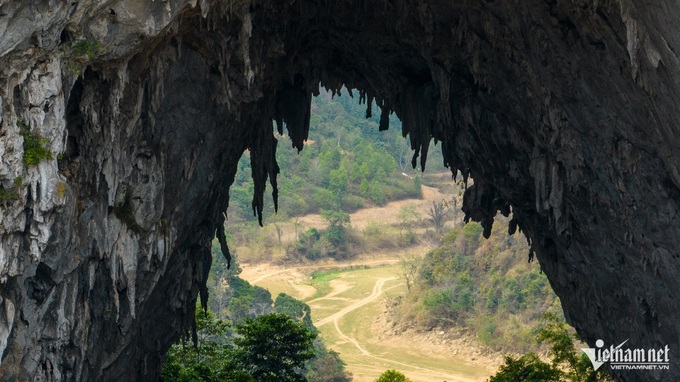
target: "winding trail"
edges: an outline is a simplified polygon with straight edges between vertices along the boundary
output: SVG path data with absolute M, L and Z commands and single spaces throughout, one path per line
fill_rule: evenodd
M 322 326 L 332 321 L 336 321 L 336 329 L 337 327 L 337 320 L 350 312 L 359 308 L 367 304 L 376 300 L 385 291 L 403 285 L 399 284 L 383 290 L 383 287 L 386 282 L 391 280 L 395 280 L 397 278 L 393 277 L 391 278 L 381 278 L 377 280 L 372 292 L 369 296 L 352 304 L 333 314 L 315 323 L 315 326 L 318 327 Z M 319 299 L 315 299 L 318 301 Z
M 385 288 L 385 283 L 399 279 L 396 277 L 377 278 L 370 295 L 357 301 L 326 317 L 314 323 L 319 328 L 333 322 L 335 331 L 342 340 L 356 348 L 362 357 L 373 359 L 381 362 L 385 368 L 400 368 L 404 371 L 409 370 L 411 376 L 415 380 L 458 382 L 477 382 L 480 380 L 471 378 L 458 374 L 452 374 L 440 369 L 429 368 L 373 354 L 356 339 L 343 332 L 340 323 L 341 319 L 351 312 L 363 307 L 375 301 L 388 291 L 395 288 L 403 286 L 403 282 Z M 250 283 L 255 284 L 270 277 L 291 272 L 299 272 L 303 270 L 308 270 L 342 268 L 365 265 L 394 264 L 398 263 L 399 259 L 383 259 L 379 260 L 362 261 L 345 264 L 337 264 L 302 266 L 292 267 L 272 270 L 253 279 Z M 317 301 L 335 299 L 335 295 L 346 291 L 349 289 L 340 289 L 306 303 L 311 304 Z M 360 364 L 355 367 L 363 368 L 368 367 L 373 370 L 371 366 Z
M 454 375 L 439 371 L 393 360 L 388 358 L 380 357 L 372 354 L 367 350 L 355 339 L 343 333 L 338 323 L 340 319 L 349 313 L 357 309 L 374 301 L 378 298 L 385 292 L 389 290 L 404 285 L 402 283 L 383 289 L 386 282 L 397 279 L 394 277 L 390 278 L 381 278 L 377 280 L 370 295 L 317 322 L 314 326 L 320 327 L 332 321 L 335 328 L 340 337 L 354 345 L 363 355 L 383 362 L 416 370 L 454 382 L 474 382 L 477 380 L 462 377 L 458 375 Z M 324 299 L 322 298 L 316 300 Z

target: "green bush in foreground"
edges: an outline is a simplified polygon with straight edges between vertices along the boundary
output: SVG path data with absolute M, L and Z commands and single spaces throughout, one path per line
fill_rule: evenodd
M 196 309 L 196 342 L 192 339 L 184 343 L 172 345 L 167 354 L 161 373 L 161 379 L 166 382 L 304 382 L 304 363 L 315 356 L 313 342 L 316 335 L 303 325 L 284 314 L 265 314 L 254 319 L 246 318 L 243 325 L 236 325 L 235 332 L 239 335 L 230 340 L 228 336 L 232 326 L 224 321 L 218 320 L 212 312 Z M 186 337 L 190 338 L 195 337 L 186 332 Z
M 593 370 L 592 364 L 584 353 L 579 352 L 574 345 L 574 340 L 578 339 L 575 335 L 571 335 L 566 323 L 553 314 L 544 314 L 544 325 L 537 333 L 537 340 L 551 345 L 549 353 L 552 359 L 550 363 L 543 362 L 535 353 L 528 353 L 517 359 L 510 357 L 505 357 L 505 364 L 500 367 L 498 372 L 487 381 L 490 382 L 608 382 L 613 380 L 601 370 L 597 371 Z
M 253 376 L 257 381 L 268 382 L 305 382 L 304 371 L 301 366 L 307 361 L 314 357 L 313 341 L 316 335 L 299 322 L 295 321 L 285 314 L 274 313 L 260 316 L 255 319 L 246 319 L 244 324 L 237 326 L 236 330 L 242 337 L 235 338 L 234 342 L 237 346 L 235 358 L 247 373 Z
M 528 353 L 517 359 L 507 356 L 505 358 L 505 364 L 500 367 L 496 375 L 492 376 L 488 382 L 537 382 L 541 381 L 548 382 L 559 382 L 562 374 L 559 370 L 555 369 L 551 365 L 540 360 L 536 354 L 532 353 Z
M 399 371 L 391 369 L 386 371 L 378 377 L 375 381 L 376 382 L 410 382 L 412 381 Z

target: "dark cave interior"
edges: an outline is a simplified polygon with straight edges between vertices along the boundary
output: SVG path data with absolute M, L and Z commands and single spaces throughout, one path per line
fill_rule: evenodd
M 82 380 L 145 380 L 157 374 L 164 351 L 193 319 L 193 305 L 199 293 L 205 299 L 205 281 L 210 263 L 210 242 L 223 225 L 238 160 L 246 149 L 250 150 L 255 191 L 252 208 L 261 216 L 267 181 L 277 202 L 276 142 L 271 121 L 275 120 L 280 133 L 284 123 L 294 146 L 301 151 L 309 131 L 310 104 L 320 85 L 336 93 L 343 87 L 357 89 L 369 115 L 380 114 L 380 130 L 387 129 L 390 112 L 402 119 L 402 132 L 415 151 L 413 165 L 425 166 L 430 140 L 441 143 L 444 163 L 455 173 L 475 179 L 464 195 L 463 210 L 468 218 L 481 223 L 487 235 L 497 213 L 514 215 L 509 230 L 522 229 L 563 305 L 567 320 L 591 346 L 598 339 L 617 344 L 627 338 L 633 347 L 680 347 L 679 306 L 674 294 L 680 287 L 677 241 L 680 236 L 680 179 L 675 102 L 678 63 L 670 48 L 651 51 L 673 22 L 655 24 L 663 10 L 645 8 L 637 14 L 637 35 L 631 34 L 630 17 L 617 5 L 575 1 L 452 2 L 436 1 L 333 2 L 289 1 L 217 4 L 206 13 L 188 7 L 166 33 L 146 40 L 129 60 L 96 60 L 78 78 L 65 76 L 67 146 L 58 168 L 70 187 L 67 205 L 57 215 L 50 244 L 44 250 L 42 266 L 26 261 L 24 274 L 10 277 L 2 296 L 21 309 L 24 319 L 15 320 L 0 371 L 17 380 L 26 375 L 47 375 L 45 364 L 57 365 L 61 376 Z M 79 317 L 84 324 L 71 326 L 66 336 L 32 330 L 36 327 L 55 328 L 59 301 L 66 301 L 68 317 Z M 29 92 L 20 82 L 12 107 L 16 116 L 26 112 Z M 666 374 L 630 372 L 614 376 L 621 380 L 669 380 Z M 45 278 L 38 299 L 23 286 L 34 275 Z M 39 360 L 23 357 L 33 343 L 44 342 Z M 83 254 L 81 260 L 62 258 L 69 253 Z M 107 351 L 84 353 L 97 347 L 106 344 Z M 679 364 L 674 360 L 670 372 L 676 377 Z

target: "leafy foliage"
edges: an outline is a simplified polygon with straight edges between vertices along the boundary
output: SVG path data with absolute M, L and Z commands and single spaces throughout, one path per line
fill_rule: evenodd
M 492 376 L 488 382 L 560 382 L 561 372 L 550 365 L 540 360 L 537 355 L 533 353 L 529 353 L 517 359 L 510 357 L 505 357 L 505 363 L 499 369 L 496 375 Z
M 39 163 L 44 160 L 50 160 L 54 158 L 52 151 L 46 146 L 50 143 L 47 139 L 35 132 L 31 132 L 30 126 L 28 126 L 24 121 L 18 121 L 17 123 L 20 128 L 21 134 L 24 139 L 23 146 L 24 150 L 23 157 L 23 161 L 26 165 L 31 166 L 37 165 Z
M 312 341 L 317 336 L 301 323 L 295 321 L 285 314 L 274 313 L 260 316 L 254 319 L 247 318 L 243 324 L 236 327 L 237 333 L 241 336 L 233 339 L 237 347 L 235 358 L 238 364 L 258 381 L 267 382 L 292 382 L 305 381 L 303 370 L 300 366 L 314 357 L 313 345 Z
M 249 282 L 238 277 L 228 277 L 227 282 L 229 286 L 228 292 L 227 315 L 236 323 L 241 323 L 250 318 L 254 318 L 260 315 L 272 312 L 272 300 L 270 292 L 263 288 L 251 285 Z
M 233 357 L 234 351 L 232 345 L 223 339 L 229 331 L 229 323 L 216 319 L 214 314 L 210 311 L 204 312 L 198 306 L 195 313 L 198 337 L 196 344 L 191 340 L 192 336 L 188 332 L 183 336 L 189 341 L 172 345 L 167 354 L 161 373 L 162 381 L 185 382 L 203 381 L 207 382 L 228 381 L 254 381 L 254 379 L 243 372 L 239 371 Z
M 23 185 L 23 176 L 17 176 L 14 180 L 11 187 L 7 188 L 0 186 L 0 202 L 15 200 L 19 198 L 18 188 Z
M 412 381 L 399 371 L 391 369 L 384 372 L 374 381 L 376 382 L 410 382 Z
M 470 223 L 464 226 L 456 228 L 445 235 L 440 246 L 427 254 L 419 261 L 413 258 L 402 262 L 402 271 L 410 291 L 397 308 L 398 317 L 405 322 L 415 322 L 425 327 L 440 326 L 456 326 L 468 328 L 482 343 L 498 350 L 525 352 L 532 348 L 531 332 L 546 311 L 560 312 L 559 303 L 546 278 L 535 264 L 527 264 L 525 260 L 528 249 L 522 237 L 508 236 L 505 230 L 495 229 L 488 240 L 482 239 L 483 229 L 478 223 Z
M 294 322 L 301 325 L 314 336 L 318 331 L 313 325 L 310 306 L 285 294 L 279 294 L 273 302 L 271 296 L 267 290 L 251 284 L 239 277 L 241 270 L 237 254 L 234 253 L 231 269 L 227 269 L 218 244 L 213 246 L 213 262 L 207 284 L 212 298 L 208 301 L 210 308 L 217 313 L 207 312 L 209 320 L 221 321 L 221 317 L 231 317 L 225 320 L 225 325 L 212 325 L 226 329 L 215 335 L 202 335 L 202 327 L 213 327 L 202 322 L 204 316 L 202 311 L 196 313 L 199 337 L 199 350 L 205 341 L 210 341 L 225 347 L 221 354 L 223 365 L 209 362 L 199 363 L 200 359 L 188 353 L 184 358 L 182 353 L 173 359 L 173 349 L 188 349 L 192 342 L 173 345 L 164 366 L 168 371 L 175 370 L 171 381 L 184 381 L 189 380 L 206 381 L 211 379 L 180 379 L 181 375 L 196 376 L 195 369 L 231 368 L 235 371 L 224 381 L 248 381 L 252 377 L 236 359 L 234 343 L 234 338 L 240 335 L 229 324 L 233 321 L 238 326 L 273 312 L 286 315 Z M 337 353 L 328 350 L 318 337 L 313 342 L 312 350 L 314 357 L 308 361 L 299 363 L 297 371 L 303 373 L 309 382 L 346 382 L 351 380 L 351 374 L 344 369 L 344 364 Z
M 73 45 L 73 51 L 75 55 L 81 56 L 85 56 L 89 59 L 93 59 L 98 53 L 102 51 L 103 47 L 100 42 L 93 38 L 87 38 L 89 39 L 84 39 L 77 42 Z
M 350 223 L 350 219 L 349 215 L 341 211 L 327 210 L 322 210 L 321 215 L 328 223 L 328 228 L 321 230 L 311 228 L 299 235 L 298 241 L 288 254 L 296 257 L 303 256 L 311 261 L 320 258 L 330 257 L 339 260 L 350 258 L 354 256 L 354 250 L 351 244 L 354 240 L 350 240 L 352 235 L 345 225 Z
M 583 353 L 577 351 L 573 341 L 579 339 L 563 321 L 553 314 L 547 313 L 544 317 L 542 327 L 538 329 L 536 339 L 540 342 L 544 342 L 550 345 L 549 354 L 552 359 L 550 364 L 543 362 L 535 353 L 528 353 L 517 359 L 510 357 L 505 357 L 505 362 L 496 374 L 490 378 L 489 382 L 540 381 L 571 382 L 607 382 L 613 380 L 601 370 L 595 371 L 588 357 Z
M 271 313 L 252 318 L 247 318 L 233 330 L 229 322 L 217 319 L 215 314 L 210 311 L 205 312 L 197 306 L 196 315 L 197 341 L 193 343 L 193 337 L 188 331 L 183 337 L 185 341 L 172 345 L 166 356 L 161 375 L 162 381 L 175 382 L 229 381 L 234 382 L 271 381 L 347 382 L 351 380 L 351 375 L 344 370 L 344 365 L 337 353 L 327 350 L 320 340 L 316 340 L 316 330 L 310 322 L 299 321 L 283 313 Z M 295 306 L 302 307 L 307 312 L 310 307 L 287 296 L 282 298 L 279 306 L 296 314 Z
M 312 322 L 311 315 L 311 309 L 307 304 L 292 297 L 284 293 L 280 293 L 274 301 L 274 310 L 278 313 L 285 314 L 295 320 L 302 323 L 306 328 L 315 333 L 317 331 Z
M 333 350 L 327 351 L 323 346 L 321 350 L 315 345 L 317 356 L 311 362 L 309 371 L 306 376 L 308 382 L 348 382 L 352 380 L 351 374 L 344 369 L 345 364 L 340 358 L 339 354 Z

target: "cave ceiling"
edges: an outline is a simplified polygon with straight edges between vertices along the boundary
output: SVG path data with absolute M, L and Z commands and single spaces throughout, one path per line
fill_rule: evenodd
M 286 130 L 299 151 L 308 137 L 311 99 L 322 86 L 336 93 L 346 86 L 367 106 L 367 115 L 380 115 L 380 130 L 389 128 L 389 114 L 396 114 L 415 153 L 413 166 L 425 166 L 429 141 L 441 144 L 444 163 L 456 174 L 475 179 L 465 192 L 463 206 L 466 218 L 481 222 L 488 236 L 496 214 L 512 215 L 509 231 L 521 230 L 562 303 L 567 320 L 588 343 L 618 344 L 627 339 L 632 348 L 658 348 L 668 345 L 672 355 L 680 351 L 679 303 L 680 169 L 678 92 L 680 88 L 680 6 L 670 2 L 546 0 L 510 1 L 205 1 L 0 1 L 0 184 L 5 196 L 0 201 L 0 377 L 7 381 L 148 380 L 157 377 L 164 352 L 192 321 L 196 296 L 207 297 L 205 283 L 211 260 L 210 243 L 224 223 L 229 191 L 241 154 L 250 149 L 255 193 L 252 206 L 260 219 L 266 193 L 278 202 L 275 129 Z M 618 371 L 614 377 L 627 381 L 664 381 L 680 379 L 680 358 L 672 356 L 671 371 Z M 30 166 L 24 159 L 25 126 L 45 140 L 53 156 Z

